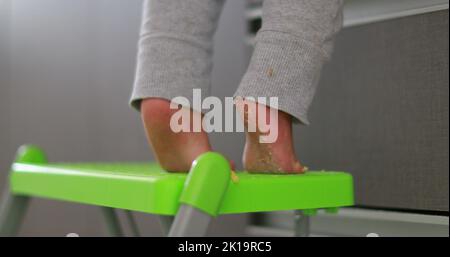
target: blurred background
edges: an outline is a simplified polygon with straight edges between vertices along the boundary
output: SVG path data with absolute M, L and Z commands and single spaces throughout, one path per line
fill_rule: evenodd
M 320 215 L 313 220 L 313 233 L 320 235 L 363 235 L 372 232 L 388 235 L 448 235 L 449 172 L 448 149 L 448 100 L 449 96 L 448 49 L 448 0 L 361 0 L 346 1 L 344 29 L 337 39 L 333 59 L 324 69 L 317 94 L 310 112 L 311 126 L 295 126 L 295 141 L 300 159 L 312 169 L 341 170 L 354 174 L 357 206 L 344 210 L 337 216 Z M 128 106 L 134 74 L 142 1 L 98 0 L 0 0 L 0 190 L 5 188 L 11 163 L 18 147 L 23 144 L 35 144 L 45 149 L 51 161 L 149 161 L 153 159 L 145 138 L 138 113 Z M 246 68 L 252 49 L 252 38 L 261 24 L 261 1 L 227 0 L 215 39 L 215 47 L 212 94 L 219 97 L 232 96 Z M 72 232 L 84 236 L 106 236 L 100 213 L 96 207 L 37 199 L 32 202 L 20 234 L 28 236 L 63 236 Z M 215 220 L 208 235 L 234 236 L 257 235 L 289 235 L 291 213 L 245 215 L 227 215 Z M 240 166 L 244 135 L 237 133 L 213 134 L 211 138 L 213 147 L 235 161 Z M 135 213 L 144 236 L 161 236 L 157 219 L 151 215 Z

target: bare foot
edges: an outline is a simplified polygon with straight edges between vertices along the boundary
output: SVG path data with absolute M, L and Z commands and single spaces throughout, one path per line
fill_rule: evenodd
M 212 151 L 207 134 L 203 129 L 199 132 L 192 132 L 192 124 L 191 127 L 191 132 L 180 132 L 176 133 L 172 131 L 170 124 L 171 116 L 179 109 L 170 109 L 170 101 L 160 98 L 149 98 L 143 100 L 141 104 L 141 114 L 149 143 L 151 146 L 154 154 L 161 167 L 170 172 L 188 172 L 193 161 L 200 155 L 205 152 Z M 195 115 L 201 119 L 203 114 L 184 108 L 180 111 L 189 112 L 192 118 Z M 234 170 L 234 165 L 230 160 L 230 165 Z
M 291 116 L 284 112 L 261 105 L 251 101 L 236 98 L 235 103 L 238 111 L 244 119 L 244 123 L 246 130 L 246 142 L 243 157 L 243 162 L 245 170 L 252 173 L 263 173 L 290 174 L 303 173 L 307 167 L 303 167 L 297 159 L 295 155 L 292 136 L 292 123 Z M 276 129 L 276 125 L 278 125 L 278 137 L 272 141 L 260 142 L 261 137 L 271 133 L 266 129 L 270 128 L 270 130 Z M 266 111 L 266 124 L 272 124 L 267 128 L 262 129 L 257 120 L 265 118 L 258 114 L 262 111 Z M 278 112 L 278 117 L 277 121 L 269 122 L 270 112 Z
M 171 130 L 170 125 L 171 116 L 179 110 L 170 108 L 170 103 L 168 100 L 159 98 L 149 98 L 143 100 L 141 104 L 141 114 L 148 140 L 151 146 L 157 160 L 164 169 L 171 172 L 188 172 L 192 162 L 201 154 L 211 150 L 207 133 L 203 131 L 199 132 L 182 132 L 176 133 Z M 188 112 L 192 115 L 201 115 L 200 113 L 187 109 L 183 108 L 182 111 Z

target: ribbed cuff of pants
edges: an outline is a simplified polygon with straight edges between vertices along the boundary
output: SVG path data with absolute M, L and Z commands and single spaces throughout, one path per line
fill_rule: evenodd
M 184 106 L 192 108 L 193 98 L 193 89 L 201 89 L 202 97 L 210 95 L 210 78 L 209 74 L 212 66 L 211 59 L 211 52 L 195 46 L 191 46 L 182 40 L 172 39 L 167 37 L 157 38 L 150 39 L 145 47 L 140 49 L 137 73 L 131 98 L 131 105 L 139 111 L 142 99 L 154 97 L 167 99 L 169 101 L 176 97 L 184 97 L 188 99 L 192 106 Z M 195 110 L 200 112 L 202 110 Z
M 309 124 L 307 115 L 307 111 L 312 101 L 322 66 L 326 59 L 321 49 L 309 42 L 292 36 L 286 33 L 274 31 L 260 31 L 257 36 L 255 48 L 247 71 L 243 78 L 235 96 L 246 97 L 278 97 L 278 109 L 291 115 L 296 119 L 293 121 Z

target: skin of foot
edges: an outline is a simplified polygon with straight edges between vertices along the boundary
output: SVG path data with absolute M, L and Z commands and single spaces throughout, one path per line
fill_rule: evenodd
M 159 98 L 148 98 L 141 101 L 141 116 L 149 143 L 157 160 L 163 169 L 170 172 L 188 172 L 193 161 L 200 155 L 205 152 L 212 151 L 206 131 L 196 132 L 182 132 L 174 133 L 170 127 L 170 120 L 172 115 L 179 110 L 170 108 L 170 103 L 168 100 Z M 191 116 L 201 114 L 185 108 L 181 108 L 183 112 L 190 112 Z
M 143 100 L 141 104 L 141 116 L 149 143 L 157 160 L 162 168 L 170 172 L 188 172 L 193 161 L 201 154 L 212 150 L 207 133 L 203 130 L 199 132 L 184 132 L 174 133 L 170 127 L 170 120 L 172 115 L 179 110 L 170 108 L 170 103 L 168 100 L 159 98 L 149 98 Z M 246 128 L 253 125 L 257 128 L 255 132 L 246 131 L 246 140 L 243 157 L 243 162 L 245 170 L 256 173 L 296 174 L 304 172 L 305 168 L 300 164 L 295 155 L 292 139 L 292 125 L 291 116 L 283 112 L 272 109 L 266 106 L 263 107 L 267 112 L 274 111 L 278 111 L 278 136 L 275 142 L 271 143 L 260 143 L 260 135 L 265 134 L 258 128 L 257 119 L 261 116 L 255 115 L 256 119 L 250 119 L 251 115 L 244 114 L 249 111 L 254 111 L 258 108 L 256 103 L 237 99 L 235 103 L 239 112 L 244 119 L 244 124 Z M 184 108 L 180 111 L 188 112 L 192 115 L 201 115 L 200 113 Z M 231 168 L 234 170 L 234 163 L 230 161 Z M 270 116 L 267 113 L 266 118 Z
M 246 141 L 243 154 L 243 163 L 245 170 L 251 173 L 295 174 L 306 172 L 306 167 L 302 166 L 295 155 L 292 132 L 292 119 L 290 115 L 284 112 L 247 100 L 238 97 L 234 101 L 238 112 L 243 119 L 244 125 L 246 129 Z M 260 119 L 264 119 L 264 115 L 258 115 L 262 111 L 266 112 L 265 118 L 267 124 L 271 124 L 268 129 L 274 129 L 273 125 L 277 125 L 278 132 L 278 136 L 274 142 L 267 143 L 260 140 L 260 136 L 268 133 L 266 129 L 262 129 L 258 122 Z M 273 121 L 269 119 L 271 112 L 278 112 L 278 117 Z
M 207 133 L 202 128 L 200 132 L 193 132 L 193 127 L 191 123 L 190 132 L 173 132 L 170 126 L 170 121 L 173 114 L 180 109 L 170 109 L 170 101 L 160 98 L 148 98 L 141 101 L 141 116 L 146 133 L 147 138 L 155 156 L 161 167 L 167 171 L 172 172 L 177 172 L 181 173 L 188 172 L 193 161 L 201 154 L 212 150 Z M 202 119 L 202 114 L 183 107 L 180 111 L 189 113 L 192 117 L 197 116 L 197 118 Z M 230 167 L 234 171 L 234 163 L 230 160 Z

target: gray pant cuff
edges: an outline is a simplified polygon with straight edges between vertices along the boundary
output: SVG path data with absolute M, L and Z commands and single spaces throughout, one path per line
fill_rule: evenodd
M 285 33 L 273 31 L 260 31 L 257 36 L 255 48 L 248 69 L 241 82 L 235 96 L 248 97 L 278 97 L 278 109 L 283 111 L 293 116 L 295 122 L 300 122 L 304 124 L 309 124 L 307 116 L 307 112 L 313 98 L 318 81 L 320 77 L 320 71 L 326 59 L 321 49 L 313 44 L 309 41 L 297 38 Z
M 176 97 L 185 97 L 189 101 L 189 105 L 185 105 L 185 104 L 181 102 L 177 102 L 184 107 L 192 109 L 198 112 L 204 112 L 200 109 L 196 109 L 193 105 L 193 87 L 186 87 L 185 85 L 179 84 L 171 85 L 173 86 L 163 85 L 167 87 L 165 88 L 161 88 L 161 84 L 158 84 L 158 86 L 152 86 L 153 83 L 149 83 L 145 86 L 141 86 L 139 91 L 134 91 L 131 97 L 130 101 L 130 105 L 136 110 L 140 111 L 141 101 L 147 98 L 161 98 L 166 100 L 171 101 Z M 201 88 L 201 98 L 203 99 L 209 95 L 209 87 L 204 87 L 206 88 Z M 170 91 L 166 88 L 171 88 Z
M 210 49 L 201 47 L 195 44 L 188 44 L 183 40 L 166 37 L 151 37 L 140 40 L 141 47 L 139 53 L 134 86 L 130 101 L 131 105 L 138 110 L 140 110 L 140 104 L 142 99 L 153 97 L 166 99 L 170 101 L 174 98 L 180 96 L 187 98 L 192 105 L 193 89 L 198 88 L 202 90 L 203 98 L 210 93 L 210 74 L 212 65 Z

